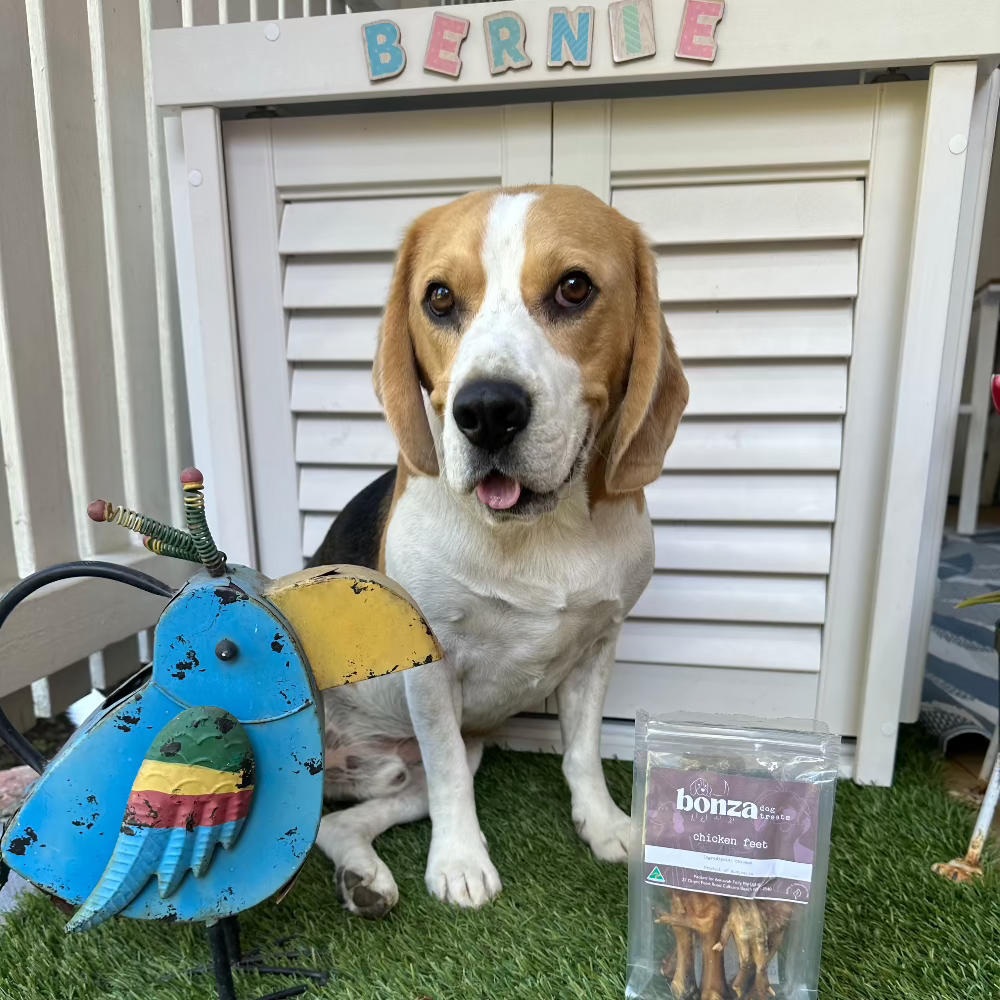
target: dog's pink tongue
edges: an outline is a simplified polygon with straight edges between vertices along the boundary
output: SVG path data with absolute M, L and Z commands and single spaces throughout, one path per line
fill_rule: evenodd
M 516 504 L 520 496 L 521 490 L 520 484 L 515 480 L 499 474 L 492 474 L 477 485 L 477 496 L 483 504 L 494 510 L 506 510 Z

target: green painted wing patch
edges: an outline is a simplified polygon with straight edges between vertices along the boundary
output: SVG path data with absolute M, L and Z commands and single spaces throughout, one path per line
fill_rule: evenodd
M 244 727 L 237 719 L 224 710 L 216 707 L 192 707 L 185 710 L 163 728 L 154 740 L 146 756 L 146 760 L 160 760 L 179 764 L 203 766 L 219 771 L 243 774 L 243 785 L 253 785 L 253 755 L 251 743 Z

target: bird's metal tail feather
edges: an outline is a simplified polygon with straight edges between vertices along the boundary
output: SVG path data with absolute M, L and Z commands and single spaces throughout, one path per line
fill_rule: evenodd
M 155 873 L 162 857 L 162 838 L 156 835 L 168 832 L 145 828 L 136 830 L 131 836 L 120 835 L 109 864 L 97 885 L 65 927 L 67 932 L 80 932 L 93 928 L 118 912 L 132 900 Z

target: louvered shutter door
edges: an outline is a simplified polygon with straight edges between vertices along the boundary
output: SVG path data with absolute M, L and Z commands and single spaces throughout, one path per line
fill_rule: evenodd
M 583 182 L 642 225 L 657 254 L 661 301 L 689 379 L 691 400 L 660 479 L 645 491 L 656 538 L 656 573 L 623 629 L 606 716 L 631 718 L 639 706 L 655 711 L 686 709 L 811 717 L 823 713 L 821 684 L 834 532 L 836 527 L 860 269 L 877 104 L 873 88 L 594 102 L 554 106 L 554 181 Z M 840 713 L 839 729 L 853 732 L 851 713 Z M 919 139 L 919 115 L 913 114 L 909 131 Z

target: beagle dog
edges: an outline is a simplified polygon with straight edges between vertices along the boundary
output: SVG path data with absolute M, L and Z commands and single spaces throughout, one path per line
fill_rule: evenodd
M 442 662 L 327 692 L 327 798 L 355 803 L 323 817 L 317 844 L 334 861 L 339 898 L 349 911 L 369 918 L 384 915 L 399 898 L 394 877 L 373 849 L 373 839 L 393 825 L 427 817 L 433 821 L 425 884 L 434 896 L 460 906 L 479 907 L 502 890 L 478 821 L 472 786 L 486 736 L 511 717 L 555 693 L 563 739 L 563 771 L 571 790 L 573 823 L 599 860 L 626 861 L 630 822 L 606 790 L 599 749 L 602 710 L 621 624 L 651 578 L 655 551 L 642 487 L 657 479 L 688 398 L 687 383 L 660 308 L 656 261 L 638 226 L 583 189 L 561 185 L 479 191 L 423 214 L 409 229 L 398 256 L 374 360 L 374 386 L 399 445 L 399 464 L 356 496 L 337 517 L 311 564 L 354 563 L 379 569 L 401 584 L 418 603 L 446 653 Z

